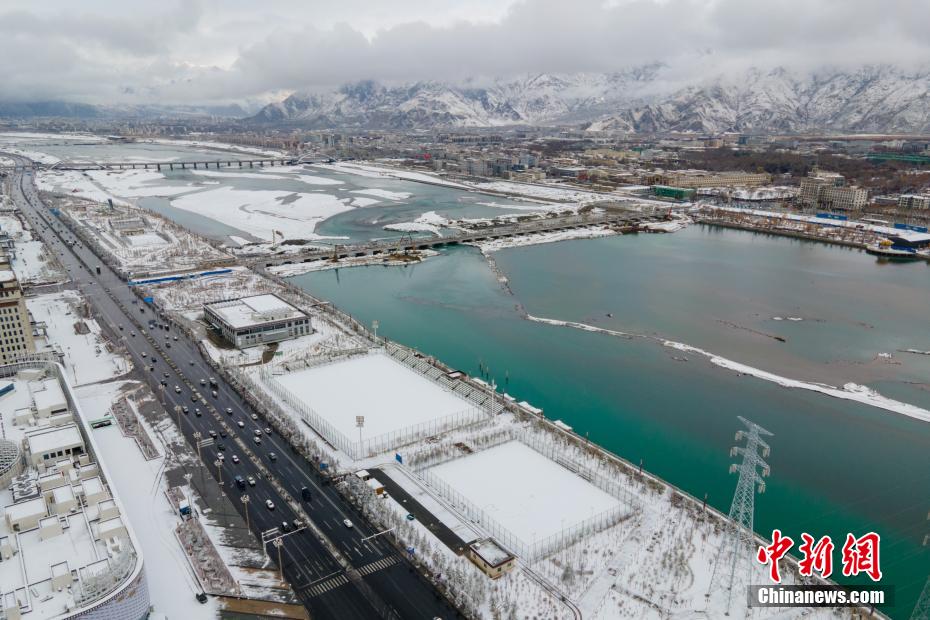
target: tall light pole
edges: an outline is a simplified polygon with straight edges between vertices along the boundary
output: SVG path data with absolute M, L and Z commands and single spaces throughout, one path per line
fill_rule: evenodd
M 364 426 L 365 420 L 365 416 L 359 415 L 361 416 L 356 416 L 356 425 L 359 430 L 359 459 L 363 458 L 364 453 L 363 446 L 362 430 Z
M 177 415 L 177 421 L 178 429 L 182 431 L 181 424 L 181 417 L 182 407 L 179 405 L 174 405 L 174 410 Z
M 278 537 L 273 540 L 273 545 L 277 548 L 278 556 L 279 575 L 282 582 L 284 581 L 283 573 L 282 554 L 281 549 L 283 545 L 282 537 Z
M 222 486 L 224 485 L 223 480 L 222 482 L 221 467 L 223 462 L 221 460 L 217 459 L 214 462 L 214 464 L 217 468 L 217 476 L 219 481 L 219 485 Z
M 249 506 L 250 498 L 248 494 L 243 494 L 240 498 L 240 500 L 244 506 L 245 510 L 246 517 L 247 523 L 247 528 L 250 532 L 250 521 Z
M 202 460 L 201 452 L 200 439 L 202 438 L 202 434 L 198 431 L 195 431 L 193 434 L 194 441 L 197 448 L 198 460 Z

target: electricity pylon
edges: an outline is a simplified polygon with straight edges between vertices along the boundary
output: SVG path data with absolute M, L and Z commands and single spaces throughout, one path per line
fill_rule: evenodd
M 930 620 L 930 578 L 929 576 L 916 605 L 910 617 L 910 620 Z
M 723 538 L 723 542 L 716 559 L 707 597 L 723 589 L 727 590 L 726 615 L 729 615 L 737 566 L 744 559 L 747 563 L 747 583 L 753 555 L 753 540 L 754 498 L 756 490 L 761 494 L 765 489 L 764 477 L 769 476 L 770 468 L 763 458 L 769 455 L 770 447 L 761 437 L 772 436 L 771 432 L 739 415 L 739 419 L 747 428 L 736 433 L 735 440 L 739 442 L 746 438 L 746 447 L 734 446 L 729 453 L 731 457 L 742 456 L 742 464 L 731 464 L 729 473 L 740 472 Z

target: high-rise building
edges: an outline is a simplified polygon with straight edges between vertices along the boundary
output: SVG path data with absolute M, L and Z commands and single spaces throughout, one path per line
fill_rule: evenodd
M 860 210 L 868 203 L 868 190 L 845 185 L 845 178 L 837 173 L 821 171 L 815 168 L 808 176 L 802 180 L 800 185 L 799 200 L 802 205 L 839 210 Z
M 0 364 L 7 364 L 26 354 L 33 353 L 35 350 L 29 316 L 21 287 L 14 272 L 7 265 L 0 264 Z

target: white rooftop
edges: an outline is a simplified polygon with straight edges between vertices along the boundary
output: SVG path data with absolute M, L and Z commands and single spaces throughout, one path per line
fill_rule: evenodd
M 64 426 L 51 428 L 33 432 L 26 436 L 30 452 L 34 455 L 39 455 L 56 451 L 65 447 L 69 447 L 83 443 L 83 439 L 76 425 L 72 424 Z
M 305 313 L 287 302 L 272 294 L 265 294 L 233 300 L 222 301 L 209 304 L 209 308 L 235 329 L 239 329 L 272 321 L 283 320 L 304 317 Z

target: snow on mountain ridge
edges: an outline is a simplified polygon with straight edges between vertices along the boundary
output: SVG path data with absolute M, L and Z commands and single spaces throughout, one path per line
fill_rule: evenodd
M 473 81 L 463 86 L 433 80 L 389 87 L 372 81 L 357 82 L 328 93 L 295 93 L 283 101 L 267 106 L 249 120 L 260 123 L 289 123 L 315 128 L 354 127 L 364 128 L 415 129 L 442 127 L 489 127 L 511 125 L 582 125 L 588 129 L 644 132 L 690 131 L 703 133 L 738 132 L 794 132 L 808 130 L 930 132 L 930 70 L 905 71 L 891 66 L 866 66 L 849 70 L 823 69 L 811 72 L 753 68 L 736 75 L 694 81 L 683 86 L 663 81 L 667 67 L 658 63 L 614 73 L 537 74 L 511 79 L 496 79 L 483 84 Z

